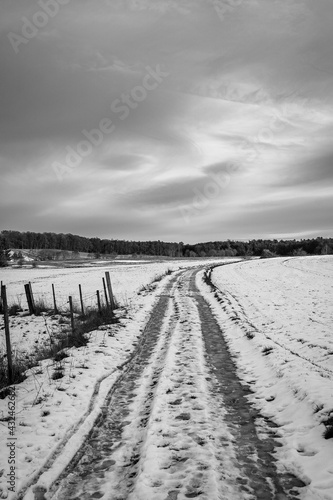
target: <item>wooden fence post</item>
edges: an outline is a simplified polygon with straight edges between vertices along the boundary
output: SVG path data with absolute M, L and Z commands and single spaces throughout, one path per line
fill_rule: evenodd
M 3 283 L 1 280 L 0 295 L 0 313 L 4 312 L 3 311 L 2 295 L 2 289 Z
M 29 280 L 29 287 L 31 296 L 32 306 L 33 304 L 34 313 L 34 315 L 36 310 L 34 298 L 32 290 L 31 282 Z
M 72 298 L 73 297 L 69 296 L 70 315 L 71 319 L 71 325 L 72 333 L 74 334 L 75 327 L 74 322 L 74 314 L 73 307 Z
M 107 292 L 105 280 L 106 279 L 102 278 L 104 291 L 106 304 L 107 308 L 109 308 L 109 304 Z
M 101 312 L 101 307 L 100 294 L 99 290 L 96 291 L 97 297 L 97 301 L 99 313 L 100 315 L 102 311 Z
M 6 285 L 1 285 L 1 295 L 3 306 L 4 321 L 5 327 L 6 347 L 8 366 L 8 378 L 9 384 L 13 384 L 13 376 L 12 357 L 10 337 L 8 307 L 6 289 Z
M 54 313 L 57 314 L 58 314 L 58 311 L 56 303 L 56 299 L 54 285 L 53 283 L 52 286 L 53 299 L 54 307 Z
M 81 308 L 82 316 L 84 316 L 84 307 L 82 293 L 81 284 L 79 284 L 79 290 L 80 298 Z
M 27 301 L 28 302 L 29 312 L 31 315 L 35 314 L 34 304 L 32 300 L 31 291 L 31 287 L 29 284 L 29 283 L 24 285 Z
M 111 310 L 112 312 L 115 307 L 115 306 L 112 289 L 110 275 L 108 271 L 106 272 L 105 273 L 107 286 L 109 294 L 109 297 Z

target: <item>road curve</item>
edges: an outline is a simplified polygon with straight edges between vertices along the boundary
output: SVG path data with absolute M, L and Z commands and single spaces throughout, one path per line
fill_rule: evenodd
M 49 492 L 49 498 L 60 500 L 85 500 L 99 498 L 106 500 L 183 500 L 196 497 L 201 500 L 242 499 L 283 500 L 300 498 L 303 483 L 287 472 L 279 473 L 272 453 L 279 443 L 274 439 L 274 426 L 267 421 L 265 434 L 260 416 L 247 400 L 249 390 L 238 381 L 235 365 L 223 338 L 223 334 L 206 302 L 195 285 L 197 269 L 177 272 L 166 286 L 154 306 L 135 355 L 105 402 L 104 412 L 83 447 Z M 257 429 L 257 421 L 261 421 L 260 438 Z

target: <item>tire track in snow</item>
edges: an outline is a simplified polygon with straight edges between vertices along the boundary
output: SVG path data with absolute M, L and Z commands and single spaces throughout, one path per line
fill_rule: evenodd
M 98 498 L 105 500 L 185 500 L 190 497 L 205 500 L 248 500 L 252 499 L 277 500 L 299 498 L 291 493 L 286 495 L 280 482 L 271 453 L 275 444 L 269 435 L 263 446 L 257 435 L 255 419 L 257 415 L 246 399 L 246 393 L 237 378 L 235 368 L 221 336 L 221 332 L 207 304 L 194 284 L 196 270 L 182 272 L 171 281 L 155 306 L 145 330 L 140 349 L 105 405 L 105 413 L 69 469 L 65 472 L 52 490 L 54 500 L 84 500 Z M 290 475 L 284 475 L 286 489 L 301 485 Z
M 331 379 L 333 374 L 333 370 L 317 363 L 304 354 L 301 354 L 291 347 L 289 347 L 285 344 L 280 342 L 274 337 L 265 332 L 263 329 L 258 329 L 252 322 L 247 315 L 243 306 L 238 298 L 229 291 L 221 289 L 211 281 L 210 285 L 215 291 L 214 295 L 218 302 L 222 303 L 222 310 L 229 316 L 231 320 L 237 323 L 240 328 L 244 331 L 246 336 L 257 333 L 259 333 L 266 339 L 284 351 L 311 365 L 324 377 Z M 251 307 L 258 312 L 258 317 L 265 317 L 267 321 L 266 326 L 274 322 L 272 320 L 264 311 L 259 309 L 253 302 Z M 322 347 L 316 344 L 316 347 L 320 348 Z
M 327 274 L 320 273 L 319 271 L 311 269 L 311 268 L 304 266 L 305 267 L 300 267 L 296 265 L 295 264 L 295 258 L 290 258 L 283 261 L 282 260 L 282 265 L 288 268 L 294 269 L 301 272 L 299 273 L 303 275 L 310 274 L 311 274 L 315 276 L 319 276 L 323 277 L 327 279 Z M 306 261 L 305 261 L 305 262 L 309 263 Z M 302 264 L 302 259 L 301 262 Z
M 216 500 L 223 497 L 233 500 L 241 498 L 237 478 L 236 458 L 232 451 L 232 437 L 221 421 L 221 410 L 209 396 L 208 381 L 210 377 L 205 361 L 198 311 L 188 290 L 189 284 L 187 271 L 170 285 L 170 295 L 162 296 L 154 310 L 145 333 L 146 340 L 142 349 L 114 392 L 105 416 L 77 457 L 70 470 L 65 471 L 53 491 L 53 498 L 71 500 L 98 498 L 117 500 L 178 500 L 198 497 L 202 500 Z
M 122 478 L 126 488 L 130 488 L 135 474 L 134 470 L 137 462 L 137 454 L 135 450 L 141 443 L 154 392 L 163 358 L 167 346 L 171 331 L 167 324 L 170 317 L 170 298 L 169 293 L 178 277 L 174 277 L 166 286 L 166 293 L 160 297 L 152 312 L 144 331 L 142 340 L 136 354 L 128 365 L 126 370 L 112 390 L 105 403 L 104 412 L 85 444 L 53 486 L 50 493 L 53 499 L 87 499 L 103 497 L 110 479 L 108 473 L 112 474 L 117 467 L 122 470 L 123 474 Z M 131 415 L 132 419 L 137 425 L 137 432 L 134 437 L 136 442 L 131 441 L 131 452 L 129 457 L 124 454 L 119 468 L 116 461 L 109 457 L 123 444 L 124 436 L 124 431 L 130 423 L 126 418 L 130 412 L 131 404 L 135 398 L 135 384 L 141 375 L 145 380 L 143 385 L 146 390 L 147 402 L 141 401 L 142 394 L 137 395 L 141 403 L 135 407 L 140 409 L 135 416 Z M 151 362 L 147 365 L 147 361 L 151 355 Z M 148 368 L 143 375 L 146 364 Z M 117 497 L 121 490 L 116 491 Z
M 192 293 L 188 291 L 190 271 L 181 276 L 176 288 L 174 298 L 179 310 L 179 319 L 175 327 L 165 361 L 165 366 L 160 378 L 156 393 L 156 398 L 148 425 L 147 438 L 142 448 L 140 462 L 140 472 L 133 491 L 127 500 L 178 500 L 190 498 L 199 498 L 203 500 L 215 500 L 223 498 L 234 500 L 241 498 L 241 491 L 237 482 L 238 470 L 232 444 L 232 437 L 223 421 L 223 410 L 210 395 L 209 385 L 210 373 L 205 360 L 199 315 Z
M 237 370 L 221 330 L 212 312 L 204 298 L 197 293 L 198 289 L 195 282 L 195 275 L 191 276 L 190 289 L 196 293 L 196 298 L 206 350 L 208 360 L 214 373 L 212 389 L 222 397 L 225 414 L 224 418 L 234 438 L 234 447 L 239 468 L 239 476 L 237 480 L 241 486 L 242 494 L 239 498 L 247 498 L 255 500 L 275 500 L 298 499 L 301 491 L 305 484 L 288 471 L 278 472 L 276 461 L 272 455 L 274 449 L 281 445 L 274 438 L 274 430 L 275 424 L 266 420 L 266 425 L 262 427 L 262 418 L 260 414 L 249 402 L 247 397 L 251 392 L 249 388 L 240 382 L 237 376 Z M 257 437 L 260 429 L 261 438 Z

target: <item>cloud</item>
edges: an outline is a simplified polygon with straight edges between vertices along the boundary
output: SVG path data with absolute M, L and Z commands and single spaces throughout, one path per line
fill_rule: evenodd
M 322 186 L 326 188 L 328 185 L 333 185 L 333 150 L 329 152 L 320 152 L 310 158 L 303 158 L 302 161 L 294 165 L 292 169 L 281 169 L 281 180 L 278 184 L 279 186 L 284 187 L 288 186 L 294 188 L 296 187 L 301 189 L 305 186 L 312 186 L 316 185 L 318 187 Z
M 177 205 L 186 203 L 193 198 L 196 189 L 198 189 L 202 184 L 204 180 L 200 178 L 193 179 L 191 178 L 180 178 L 182 179 L 173 180 L 155 185 L 145 189 L 145 188 L 133 192 L 131 196 L 130 203 L 133 205 L 148 207 L 154 207 L 170 205 Z
M 3 0 L 0 24 L 0 53 L 2 72 L 0 83 L 1 115 L 0 120 L 1 214 L 6 228 L 57 230 L 134 239 L 152 237 L 180 240 L 220 239 L 235 236 L 314 231 L 318 227 L 327 232 L 329 201 L 325 198 L 333 185 L 331 140 L 332 132 L 333 71 L 332 34 L 333 11 L 330 0 L 311 2 L 255 0 L 226 4 L 196 0 L 103 0 L 99 2 L 71 0 L 15 54 L 8 37 L 8 32 L 21 33 L 23 16 L 30 20 L 41 6 L 33 0 Z M 67 147 L 76 149 L 85 137 L 81 131 L 95 129 L 103 118 L 111 119 L 116 128 L 59 183 L 52 168 L 53 161 L 65 162 Z M 123 119 L 111 109 L 112 103 L 142 83 L 148 67 L 155 68 L 159 65 L 169 75 Z M 223 189 L 184 224 L 179 207 L 193 208 L 194 198 L 204 191 L 214 175 L 226 173 L 231 164 L 236 165 Z

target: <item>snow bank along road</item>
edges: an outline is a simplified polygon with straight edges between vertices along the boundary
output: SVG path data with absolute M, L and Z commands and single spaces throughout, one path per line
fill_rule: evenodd
M 205 285 L 200 285 L 222 329 L 231 353 L 236 357 L 239 377 L 250 385 L 253 393 L 248 398 L 259 410 L 262 416 L 272 419 L 278 426 L 277 431 L 283 445 L 277 452 L 278 461 L 290 468 L 307 483 L 306 498 L 313 499 L 318 498 L 333 499 L 333 439 L 323 439 L 325 428 L 332 434 L 333 426 L 333 351 L 332 346 L 333 302 L 333 256 L 313 256 L 294 258 L 279 258 L 246 262 L 215 268 L 212 274 L 213 289 Z
M 230 354 L 219 323 L 196 284 L 197 270 L 177 271 L 164 288 L 153 309 L 135 356 L 126 367 L 105 402 L 104 411 L 84 445 L 51 488 L 46 497 L 61 500 L 79 500 L 99 498 L 111 500 L 184 500 L 188 498 L 199 498 L 203 500 L 329 498 L 318 494 L 285 466 L 291 464 L 281 456 L 277 459 L 275 450 L 285 445 L 273 422 L 262 417 L 249 400 L 251 393 L 249 387 L 238 379 L 234 360 Z M 208 296 L 209 289 L 203 292 Z

